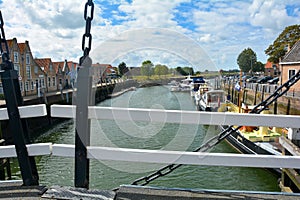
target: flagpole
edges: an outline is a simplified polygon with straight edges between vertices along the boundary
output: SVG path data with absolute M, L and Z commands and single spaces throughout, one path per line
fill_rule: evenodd
M 242 70 L 240 70 L 240 78 L 239 82 L 240 88 L 239 92 L 238 99 L 239 113 L 241 113 L 241 101 L 242 87 Z

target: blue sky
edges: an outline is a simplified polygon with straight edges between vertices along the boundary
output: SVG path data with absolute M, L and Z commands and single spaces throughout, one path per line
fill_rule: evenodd
M 123 61 L 129 66 L 140 66 L 144 60 L 150 60 L 155 64 L 165 64 L 170 67 L 185 66 L 192 66 L 196 70 L 213 70 L 238 68 L 236 62 L 237 57 L 244 49 L 249 47 L 256 52 L 258 60 L 265 63 L 268 57 L 263 52 L 287 26 L 300 23 L 300 2 L 296 0 L 245 0 L 241 1 L 227 0 L 200 1 L 192 0 L 114 0 L 110 1 L 95 0 L 95 14 L 91 32 L 93 36 L 91 56 L 94 62 L 105 63 L 110 63 L 116 66 Z M 2 0 L 0 6 L 5 23 L 6 38 L 16 37 L 19 42 L 29 41 L 34 57 L 51 57 L 53 61 L 72 60 L 76 62 L 82 54 L 81 42 L 85 24 L 83 17 L 85 0 L 47 0 L 42 1 L 32 0 Z

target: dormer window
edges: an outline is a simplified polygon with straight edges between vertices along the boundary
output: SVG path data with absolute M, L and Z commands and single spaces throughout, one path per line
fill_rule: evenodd
M 52 70 L 53 72 L 53 67 L 51 63 L 49 67 L 51 72 Z

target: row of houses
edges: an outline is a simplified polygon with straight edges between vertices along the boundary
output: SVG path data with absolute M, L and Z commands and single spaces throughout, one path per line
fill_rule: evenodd
M 66 88 L 70 88 L 74 86 L 76 80 L 77 74 L 78 63 L 71 61 L 63 60 L 65 61 L 55 62 L 50 58 L 34 58 L 28 41 L 25 41 L 25 43 L 18 43 L 17 39 L 14 38 L 7 41 L 10 54 L 10 58 L 18 75 L 22 96 L 37 95 L 41 95 L 42 92 L 51 92 L 59 90 Z M 98 75 L 94 77 L 94 81 L 98 82 L 102 80 L 105 80 L 107 75 L 115 73 L 115 71 L 110 64 L 100 64 L 99 63 L 92 65 L 96 68 L 95 73 Z M 0 93 L 3 94 L 2 83 L 0 83 Z

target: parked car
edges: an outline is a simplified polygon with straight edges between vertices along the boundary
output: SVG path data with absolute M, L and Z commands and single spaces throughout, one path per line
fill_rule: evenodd
M 254 76 L 245 80 L 247 81 L 245 82 L 255 83 L 259 78 L 260 77 Z
M 272 79 L 274 79 L 270 76 L 266 76 L 264 77 L 263 77 L 257 80 L 257 83 L 262 83 L 260 84 L 266 83 L 268 83 L 266 82 Z
M 279 80 L 279 77 L 276 77 L 272 79 L 268 81 L 266 81 L 270 84 L 277 84 Z

